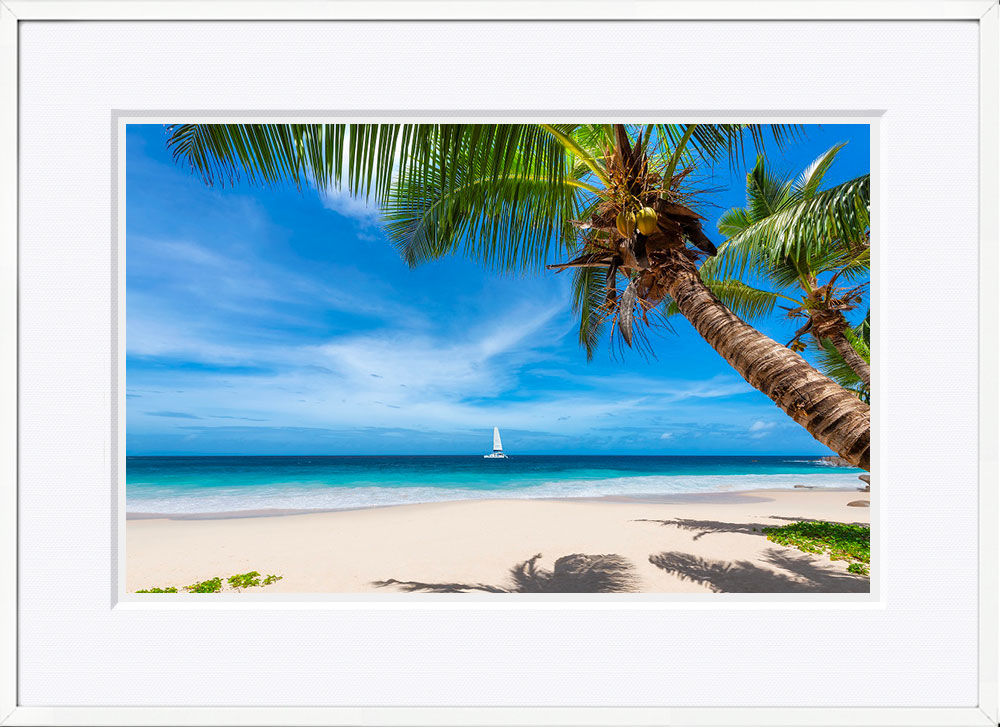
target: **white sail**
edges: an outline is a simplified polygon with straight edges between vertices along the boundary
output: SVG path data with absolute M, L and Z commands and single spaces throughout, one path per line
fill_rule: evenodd
M 494 427 L 493 438 L 493 451 L 489 454 L 483 456 L 488 459 L 507 459 L 507 455 L 503 453 L 502 444 L 498 427 Z

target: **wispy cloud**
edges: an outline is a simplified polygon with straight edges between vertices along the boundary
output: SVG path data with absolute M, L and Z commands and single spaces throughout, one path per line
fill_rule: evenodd
M 380 281 L 357 270 L 327 265 L 307 275 L 267 261 L 246 245 L 212 251 L 194 242 L 135 237 L 129 241 L 143 253 L 129 258 L 128 353 L 140 356 L 172 356 L 194 361 L 231 364 L 270 358 L 264 352 L 267 348 L 284 349 L 297 338 L 314 338 L 326 330 L 322 315 L 335 311 L 351 319 L 365 319 L 421 327 L 425 317 L 418 311 L 395 302 L 391 289 Z M 350 279 L 351 288 L 329 282 Z
M 751 438 L 758 439 L 768 436 L 773 429 L 778 425 L 773 421 L 755 420 L 748 428 Z
M 320 198 L 324 207 L 341 215 L 350 218 L 363 227 L 375 227 L 379 223 L 380 215 L 380 210 L 374 203 L 361 197 L 353 196 L 344 188 L 332 188 L 320 192 Z

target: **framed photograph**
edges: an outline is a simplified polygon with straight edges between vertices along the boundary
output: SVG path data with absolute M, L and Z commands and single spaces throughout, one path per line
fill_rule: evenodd
M 411 725 L 997 725 L 998 717 L 998 487 L 1000 8 L 990 1 L 782 2 L 605 2 L 129 2 L 0 0 L 0 110 L 4 472 L 0 724 Z

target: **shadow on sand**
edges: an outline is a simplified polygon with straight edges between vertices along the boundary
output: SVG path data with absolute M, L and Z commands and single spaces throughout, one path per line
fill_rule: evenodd
M 394 586 L 406 592 L 458 593 L 476 591 L 495 593 L 610 593 L 635 591 L 637 581 L 634 567 L 627 559 L 615 554 L 592 555 L 584 554 L 573 554 L 564 556 L 556 560 L 551 571 L 538 567 L 537 562 L 541 557 L 541 553 L 512 567 L 508 573 L 512 584 L 506 587 L 479 583 L 430 583 L 392 579 L 372 582 L 377 588 Z
M 764 528 L 781 526 L 771 523 L 737 523 L 709 520 L 701 520 L 681 518 L 666 520 L 638 519 L 633 522 L 646 522 L 675 527 L 696 532 L 692 540 L 698 540 L 706 535 L 714 533 L 735 533 L 761 536 L 765 536 Z M 824 522 L 810 518 L 798 517 L 768 516 L 772 519 L 787 521 L 791 523 L 798 522 Z M 868 523 L 863 522 L 846 523 L 868 527 Z
M 680 552 L 665 552 L 649 556 L 650 563 L 684 580 L 702 584 L 719 593 L 778 593 L 801 592 L 830 593 L 866 593 L 871 590 L 868 578 L 854 575 L 842 570 L 820 566 L 807 555 L 796 555 L 771 548 L 766 551 L 764 560 L 779 570 L 764 568 L 747 561 L 729 561 L 711 560 Z
M 658 524 L 664 526 L 673 526 L 683 529 L 698 532 L 692 539 L 697 540 L 708 534 L 715 533 L 737 533 L 764 536 L 763 529 L 769 525 L 758 523 L 733 523 L 710 520 L 699 520 L 682 518 L 667 520 L 639 519 L 633 522 L 646 522 Z

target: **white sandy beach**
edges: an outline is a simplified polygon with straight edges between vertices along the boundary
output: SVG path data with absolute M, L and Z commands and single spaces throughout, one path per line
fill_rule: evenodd
M 208 519 L 132 518 L 126 524 L 127 590 L 184 585 L 210 578 L 255 570 L 284 576 L 278 583 L 252 592 L 278 593 L 447 592 L 478 589 L 523 592 L 633 591 L 659 593 L 734 592 L 868 592 L 869 579 L 846 572 L 846 563 L 768 542 L 759 529 L 805 519 L 868 524 L 870 508 L 847 506 L 849 502 L 869 499 L 869 492 L 802 489 L 662 498 L 663 502 L 604 500 L 479 500 L 408 505 L 336 512 Z

